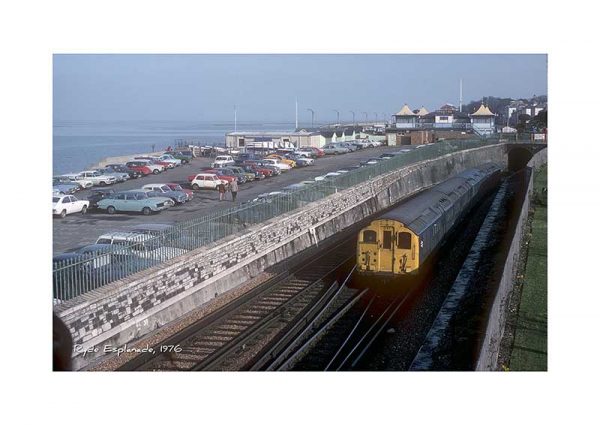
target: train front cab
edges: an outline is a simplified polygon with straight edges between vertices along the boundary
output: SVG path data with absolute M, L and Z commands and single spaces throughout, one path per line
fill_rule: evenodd
M 419 239 L 411 230 L 405 227 L 403 223 L 391 220 L 376 220 L 359 232 L 357 248 L 357 268 L 359 273 L 366 276 L 370 275 L 395 277 L 416 274 L 419 267 Z

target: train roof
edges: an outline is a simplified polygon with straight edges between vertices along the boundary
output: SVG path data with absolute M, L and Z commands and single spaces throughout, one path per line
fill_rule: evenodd
M 467 170 L 415 196 L 398 207 L 382 215 L 378 219 L 387 219 L 401 222 L 416 234 L 420 234 L 424 230 L 461 196 L 475 184 L 490 175 L 501 170 L 500 166 L 494 163 L 488 163 L 483 165 Z

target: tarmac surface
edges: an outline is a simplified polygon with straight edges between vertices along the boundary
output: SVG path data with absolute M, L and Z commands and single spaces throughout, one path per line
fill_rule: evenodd
M 126 231 L 133 226 L 145 223 L 175 223 L 187 220 L 220 210 L 229 208 L 237 204 L 256 198 L 259 194 L 276 191 L 292 184 L 307 180 L 312 180 L 316 177 L 349 166 L 356 165 L 369 158 L 378 157 L 383 153 L 415 146 L 392 146 L 366 149 L 342 155 L 328 156 L 316 159 L 313 166 L 295 168 L 278 176 L 268 178 L 239 185 L 239 190 L 235 204 L 231 199 L 231 195 L 228 191 L 225 201 L 220 202 L 218 192 L 214 190 L 203 190 L 195 191 L 193 199 L 182 205 L 176 205 L 164 211 L 146 216 L 134 213 L 117 213 L 112 215 L 96 210 L 89 210 L 87 214 L 71 214 L 62 219 L 56 217 L 53 221 L 53 248 L 54 254 L 71 251 L 93 243 L 104 233 L 116 231 Z M 211 165 L 213 158 L 196 158 L 189 164 L 180 166 L 157 175 L 153 175 L 112 185 L 117 191 L 141 188 L 144 185 L 154 183 L 179 183 L 185 188 L 190 188 L 186 177 L 199 172 L 200 168 Z M 86 199 L 91 191 L 85 190 L 74 194 L 79 199 Z

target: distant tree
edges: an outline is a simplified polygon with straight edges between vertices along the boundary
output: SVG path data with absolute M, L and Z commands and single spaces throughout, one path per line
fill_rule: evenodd
M 530 120 L 531 119 L 530 115 L 526 114 L 520 114 L 518 117 L 518 122 L 516 126 L 517 131 L 519 134 L 524 132 L 527 128 L 527 124 Z
M 537 131 L 541 131 L 542 129 L 547 128 L 547 110 L 542 110 L 532 119 L 530 123 L 532 127 L 536 129 Z

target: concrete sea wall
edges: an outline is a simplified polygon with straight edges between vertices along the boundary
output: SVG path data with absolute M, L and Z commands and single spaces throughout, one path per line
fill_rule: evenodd
M 57 306 L 54 310 L 69 328 L 76 346 L 73 364 L 76 369 L 84 367 L 102 354 L 105 346 L 119 346 L 138 338 L 204 304 L 216 296 L 236 287 L 269 267 L 330 237 L 357 222 L 425 188 L 438 183 L 464 170 L 486 162 L 496 162 L 507 165 L 506 145 L 493 145 L 457 152 L 402 168 L 335 194 L 294 211 L 248 229 L 237 235 L 226 238 L 149 269 L 85 294 Z

